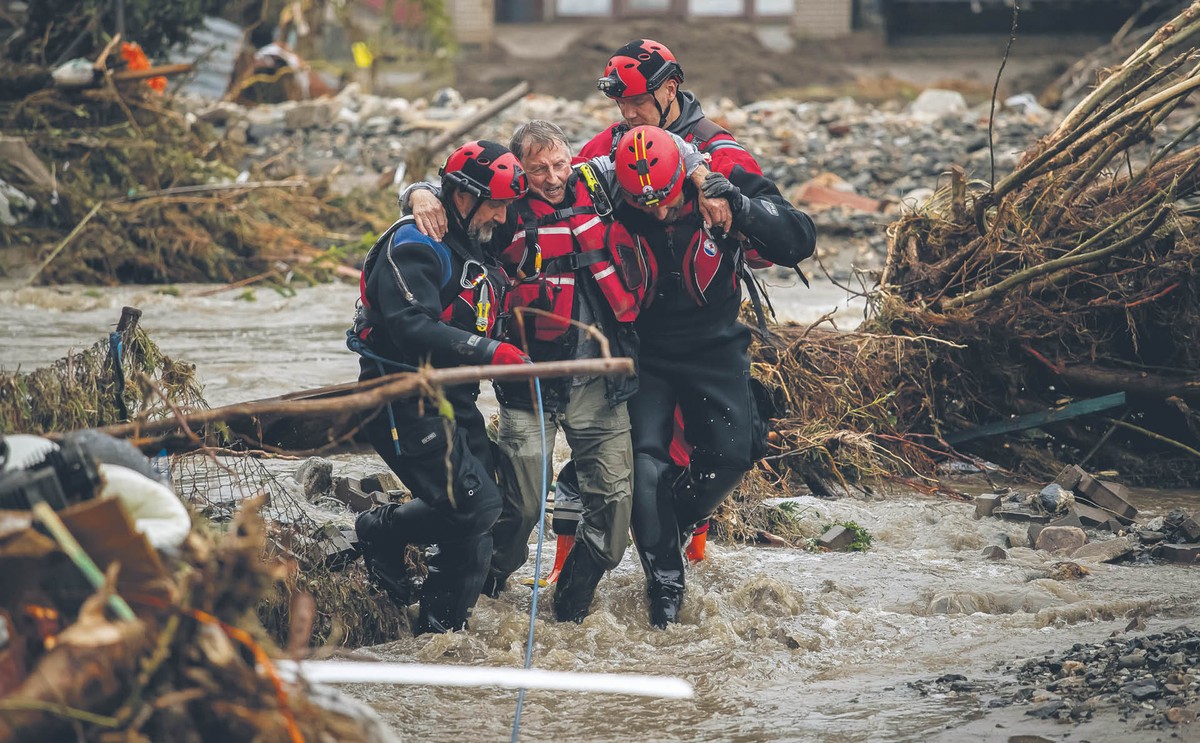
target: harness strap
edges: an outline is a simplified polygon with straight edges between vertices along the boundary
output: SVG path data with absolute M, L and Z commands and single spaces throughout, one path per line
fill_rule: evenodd
M 541 271 L 541 249 L 538 239 L 538 219 L 526 199 L 521 199 L 516 202 L 517 210 L 524 228 L 526 257 L 533 254 L 533 261 L 532 272 L 535 274 Z M 524 258 L 518 268 L 523 268 L 525 262 Z
M 793 266 L 798 276 L 806 288 L 811 288 L 810 283 L 807 277 L 798 264 Z
M 582 268 L 587 267 L 607 259 L 603 250 L 591 250 L 586 252 L 577 252 L 547 260 L 543 265 L 543 272 L 550 274 L 556 274 L 572 272 Z
M 758 328 L 764 340 L 772 341 L 775 335 L 768 329 L 763 305 L 765 300 L 767 310 L 773 318 L 776 314 L 764 290 L 760 292 L 757 280 L 751 271 L 743 263 L 738 265 L 738 276 L 746 286 L 756 316 Z
M 553 211 L 536 219 L 538 227 L 551 225 L 564 221 L 574 216 L 581 215 L 598 214 L 597 207 L 588 205 L 590 206 L 574 206 Z
M 691 127 L 691 133 L 694 139 L 701 142 L 700 149 L 703 151 L 708 151 L 708 143 L 714 137 L 720 134 L 730 134 L 730 132 L 706 117 L 702 117 Z

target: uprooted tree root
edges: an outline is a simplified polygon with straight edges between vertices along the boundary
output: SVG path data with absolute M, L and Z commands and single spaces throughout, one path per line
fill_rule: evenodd
M 234 163 L 241 159 L 236 144 L 213 138 L 203 124 L 191 125 L 157 98 L 105 89 L 81 93 L 82 100 L 50 88 L 0 109 L 0 131 L 21 137 L 43 161 L 56 167 L 54 184 L 26 184 L 0 162 L 0 176 L 19 184 L 42 205 L 25 223 L 4 230 L 1 245 L 22 247 L 38 265 L 49 260 L 34 278 L 41 284 L 77 283 L 100 284 L 132 283 L 227 282 L 273 273 L 320 281 L 342 257 L 343 245 L 356 246 L 387 223 L 392 206 L 385 194 L 330 197 L 327 184 L 299 178 L 268 181 L 255 172 L 241 184 Z
M 1026 153 L 1015 171 L 987 189 L 956 174 L 924 211 L 893 224 L 883 288 L 907 305 L 885 324 L 894 333 L 929 332 L 964 346 L 971 376 L 942 377 L 948 392 L 965 406 L 956 421 L 964 425 L 1049 409 L 1065 397 L 1079 399 L 1125 391 L 1126 410 L 1053 425 L 1039 447 L 1057 459 L 1087 457 L 1098 467 L 1116 469 L 1128 480 L 1166 485 L 1200 482 L 1200 420 L 1190 407 L 1200 402 L 1200 290 L 1194 278 L 1200 266 L 1200 223 L 1192 201 L 1200 191 L 1200 146 L 1195 145 L 1196 119 L 1163 144 L 1154 141 L 1157 131 L 1200 85 L 1200 3 L 1194 3 L 1138 49 L 1065 118 L 1058 128 Z M 1003 442 L 985 441 L 976 450 L 1004 460 Z
M 1128 482 L 1164 486 L 1200 483 L 1200 344 L 1200 284 L 1200 217 L 1194 203 L 1200 192 L 1200 120 L 1174 127 L 1169 141 L 1155 142 L 1156 132 L 1200 85 L 1200 3 L 1194 3 L 1138 49 L 1065 118 L 1058 128 L 1028 151 L 1015 171 L 991 185 L 971 181 L 957 168 L 933 198 L 889 228 L 889 252 L 880 288 L 871 297 L 871 316 L 855 333 L 839 334 L 784 327 L 775 343 L 756 346 L 754 374 L 786 394 L 788 412 L 774 424 L 777 453 L 767 465 L 792 470 L 815 491 L 874 477 L 910 478 L 915 486 L 932 487 L 933 462 L 944 457 L 979 457 L 1030 477 L 1051 478 L 1066 461 L 1115 470 Z M 981 438 L 950 447 L 946 435 L 1114 392 L 1126 392 L 1126 406 L 1020 432 Z

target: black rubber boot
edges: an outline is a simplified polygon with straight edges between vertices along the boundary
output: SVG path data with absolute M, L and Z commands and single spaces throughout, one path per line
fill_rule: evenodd
M 581 623 L 589 613 L 596 589 L 605 572 L 604 566 L 593 556 L 586 544 L 578 544 L 572 549 L 565 562 L 556 585 L 553 601 L 556 617 L 560 621 L 570 621 Z
M 653 626 L 660 628 L 677 621 L 684 590 L 684 570 L 685 563 L 675 506 L 675 489 L 682 469 L 639 454 L 635 463 L 635 496 L 632 522 L 636 544 L 647 581 L 647 594 L 650 600 L 650 621 Z
M 464 629 L 466 625 L 465 613 L 456 612 L 458 581 L 455 569 L 447 570 L 440 563 L 437 555 L 428 561 L 428 572 L 420 597 L 418 620 L 413 629 L 414 636 L 429 633 L 442 633 Z
M 677 585 L 658 583 L 650 586 L 647 591 L 649 602 L 649 619 L 652 626 L 659 629 L 665 629 L 668 624 L 678 623 L 683 599 L 684 589 L 682 584 Z
M 403 560 L 396 561 L 375 555 L 370 547 L 364 546 L 363 551 L 363 556 L 368 576 L 372 583 L 387 596 L 398 606 L 403 608 L 413 603 L 415 591 L 404 564 Z
M 414 637 L 429 633 L 434 634 L 442 634 L 454 630 L 461 630 L 467 628 L 464 620 L 460 626 L 449 626 L 444 623 L 444 618 L 437 617 L 437 610 L 422 598 L 416 625 L 413 628 Z
M 408 575 L 404 559 L 405 544 L 397 544 L 389 536 L 388 523 L 396 507 L 390 505 L 374 508 L 359 515 L 355 526 L 359 549 L 362 554 L 369 579 L 375 586 L 398 606 L 403 608 L 413 602 L 415 592 Z
M 482 594 L 494 599 L 498 598 L 501 593 L 507 588 L 507 576 L 500 576 L 493 574 L 489 574 L 485 580 L 481 592 Z

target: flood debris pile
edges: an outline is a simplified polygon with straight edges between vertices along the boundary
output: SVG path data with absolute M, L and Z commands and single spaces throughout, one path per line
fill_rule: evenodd
M 172 405 L 203 406 L 200 388 L 192 365 L 175 361 L 161 352 L 138 322 L 141 312 L 133 308 L 125 308 L 115 331 L 109 337 L 82 351 L 72 353 L 48 367 L 28 372 L 0 372 L 0 432 L 44 433 L 89 428 L 125 421 L 136 415 L 157 419 L 169 414 Z
M 369 580 L 360 559 L 353 523 L 354 509 L 339 500 L 340 493 L 349 500 L 351 492 L 365 499 L 360 481 L 329 477 L 329 461 L 309 459 L 293 475 L 300 488 L 290 487 L 258 458 L 201 451 L 173 456 L 171 465 L 175 490 L 196 512 L 220 528 L 232 522 L 242 501 L 250 497 L 261 498 L 265 530 L 264 559 L 286 565 L 278 581 L 265 591 L 264 600 L 257 606 L 257 614 L 268 634 L 278 642 L 286 643 L 297 609 L 297 601 L 311 602 L 311 644 L 359 647 L 390 641 L 408 631 L 408 617 L 393 602 L 384 600 Z M 394 498 L 404 499 L 408 494 L 396 491 Z M 371 496 L 388 497 L 370 490 Z
M 22 154 L 18 160 L 0 156 L 0 182 L 22 194 L 23 210 L 9 219 L 0 235 L 0 245 L 14 250 L 5 270 L 23 274 L 23 265 L 35 266 L 28 280 L 42 284 L 77 283 L 98 284 L 200 282 L 230 282 L 268 275 L 281 281 L 290 272 L 309 281 L 326 277 L 340 256 L 327 254 L 330 247 L 357 243 L 364 233 L 382 228 L 390 214 L 388 199 L 331 195 L 325 182 L 298 176 L 293 168 L 287 176 L 267 180 L 258 165 L 242 165 L 241 149 L 227 139 L 213 138 L 211 126 L 184 115 L 141 82 L 84 90 L 42 89 L 16 100 L 0 100 L 0 143 Z
M 990 187 L 955 174 L 921 212 L 893 224 L 883 284 L 886 295 L 878 322 L 898 334 L 933 334 L 964 347 L 939 354 L 950 374 L 941 374 L 928 413 L 900 409 L 901 418 L 922 417 L 929 430 L 954 443 L 954 434 L 984 424 L 1124 392 L 1124 408 L 1108 410 L 1097 405 L 1092 418 L 1055 424 L 1041 441 L 983 437 L 969 447 L 1003 464 L 1021 457 L 1030 472 L 1044 471 L 1057 460 L 1092 453 L 1093 460 L 1133 481 L 1152 476 L 1158 484 L 1196 482 L 1200 467 L 1196 382 L 1200 374 L 1200 357 L 1194 339 L 1200 328 L 1200 299 L 1193 276 L 1200 265 L 1200 223 L 1190 203 L 1200 189 L 1200 147 L 1179 148 L 1180 138 L 1157 140 L 1158 125 L 1176 112 L 1196 123 L 1186 100 L 1200 82 L 1193 51 L 1200 32 L 1200 4 L 1194 3 L 1119 66 L 1047 136 L 1026 152 L 1017 168 Z
M 298 473 L 296 480 L 310 483 L 308 488 L 288 487 L 248 450 L 229 427 L 218 423 L 208 426 L 191 426 L 179 438 L 167 465 L 176 494 L 215 531 L 227 530 L 243 502 L 255 496 L 263 497 L 262 515 L 266 520 L 266 537 L 261 558 L 291 566 L 268 588 L 259 613 L 269 634 L 282 644 L 288 638 L 292 606 L 298 595 L 310 595 L 317 610 L 309 633 L 314 644 L 368 645 L 391 640 L 407 629 L 407 617 L 389 601 L 381 601 L 362 568 L 352 527 L 352 512 L 364 504 L 407 498 L 394 481 L 385 487 L 371 481 L 339 481 L 322 491 Z M 155 423 L 173 423 L 178 413 L 208 410 L 191 365 L 165 358 L 138 323 L 140 311 L 125 307 L 119 327 L 108 340 L 26 375 L 19 372 L 0 375 L 0 389 L 5 390 L 0 407 L 0 433 L 62 433 L 105 426 L 108 431 L 126 429 L 125 435 L 148 452 L 158 453 L 162 442 L 148 432 Z M 413 575 L 423 575 L 421 555 L 413 554 Z M 359 499 L 350 501 L 352 491 Z
M 72 565 L 55 543 L 31 526 L 27 512 L 8 511 L 0 522 L 0 567 L 7 576 L 0 600 L 0 741 L 49 740 L 383 740 L 390 739 L 371 710 L 329 690 L 308 692 L 303 686 L 281 678 L 271 658 L 280 656 L 254 619 L 255 608 L 279 570 L 261 560 L 267 534 L 251 500 L 218 542 L 199 529 L 190 533 L 176 554 L 158 554 L 129 525 L 129 518 L 113 497 L 86 501 L 61 512 L 63 522 L 79 539 L 87 556 L 107 572 L 107 583 L 93 596 Z M 302 653 L 309 640 L 304 622 L 295 622 L 290 642 Z
M 1194 277 L 1200 266 L 1200 222 L 1193 205 L 1200 188 L 1200 146 L 1180 146 L 1198 128 L 1188 97 L 1200 84 L 1194 51 L 1200 32 L 1200 3 L 1194 3 L 1119 66 L 1048 135 L 1027 151 L 1014 171 L 990 184 L 971 180 L 958 168 L 922 207 L 889 227 L 889 251 L 880 291 L 872 297 L 872 317 L 849 338 L 820 335 L 808 329 L 784 329 L 785 343 L 759 347 L 763 378 L 777 377 L 796 407 L 779 424 L 782 458 L 828 459 L 850 474 L 861 468 L 859 451 L 886 450 L 876 461 L 895 471 L 926 474 L 929 458 L 968 453 L 1037 477 L 1052 477 L 1066 464 L 1086 457 L 1100 469 L 1118 470 L 1125 481 L 1166 485 L 1200 482 L 1200 419 L 1194 411 L 1200 374 L 1200 297 Z M 1174 113 L 1188 123 L 1181 134 L 1164 140 L 1158 136 Z

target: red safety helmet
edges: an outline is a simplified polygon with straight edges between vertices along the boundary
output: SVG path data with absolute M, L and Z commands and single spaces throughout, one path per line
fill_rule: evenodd
M 647 207 L 655 207 L 672 201 L 682 192 L 685 168 L 682 156 L 671 134 L 660 128 L 648 126 L 639 126 L 626 133 L 618 142 L 614 157 L 617 179 L 628 199 Z
M 651 39 L 639 39 L 630 42 L 616 51 L 608 61 L 604 75 L 597 83 L 598 89 L 610 98 L 623 98 L 637 96 L 657 90 L 668 80 L 673 79 L 683 83 L 684 74 L 674 55 L 665 45 Z
M 461 145 L 449 157 L 438 173 L 442 178 L 444 190 L 451 185 L 482 199 L 506 200 L 524 197 L 528 189 L 527 179 L 516 157 L 504 146 L 488 140 L 478 140 Z

